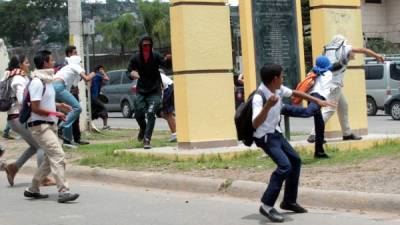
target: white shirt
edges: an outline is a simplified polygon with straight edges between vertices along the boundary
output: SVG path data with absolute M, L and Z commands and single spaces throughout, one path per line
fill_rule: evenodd
M 53 87 L 52 83 L 46 83 L 46 89 L 44 95 L 43 92 L 43 84 L 41 80 L 37 78 L 34 78 L 31 82 L 30 87 L 29 85 L 29 90 L 31 101 L 31 102 L 36 101 L 40 101 L 40 108 L 44 109 L 51 112 L 56 112 L 55 91 Z M 44 121 L 48 121 L 57 123 L 58 119 L 56 116 L 41 116 L 33 112 L 32 113 L 29 122 L 41 120 Z
M 17 114 L 19 114 L 19 111 L 23 101 L 24 92 L 25 88 L 29 82 L 29 78 L 27 76 L 15 75 L 10 79 L 12 79 L 11 86 L 14 96 L 16 96 L 17 100 L 12 105 L 9 111 L 8 110 L 8 115 Z
M 54 78 L 61 78 L 66 86 L 66 88 L 68 91 L 70 90 L 72 85 L 76 85 L 79 82 L 80 78 L 80 74 L 85 71 L 80 65 L 76 64 L 68 64 L 60 69 L 55 75 Z
M 171 79 L 163 73 L 160 73 L 162 81 L 163 87 L 163 89 L 167 89 L 169 85 L 173 84 L 173 83 L 172 79 Z
M 344 85 L 344 73 L 347 67 L 347 65 L 346 65 L 339 71 L 334 73 L 332 77 L 332 85 L 335 86 L 343 87 Z M 336 55 L 335 51 L 327 51 L 326 54 L 326 56 L 330 59 L 331 63 L 337 62 L 336 61 Z M 351 57 L 350 56 L 352 50 L 352 46 L 350 45 L 345 45 L 344 48 L 345 53 L 343 54 L 347 57 Z M 342 54 L 341 52 L 340 54 Z
M 333 75 L 331 71 L 326 71 L 324 74 L 320 75 L 315 79 L 315 83 L 310 92 L 310 94 L 315 93 L 317 93 L 322 96 L 326 99 L 328 98 L 330 91 L 331 86 L 332 88 L 332 79 Z
M 282 97 L 288 97 L 292 96 L 293 91 L 290 89 L 282 85 L 281 88 L 275 91 L 275 96 L 278 97 L 278 101 L 269 111 L 266 119 L 256 130 L 253 135 L 255 138 L 260 138 L 264 136 L 269 133 L 274 133 L 276 129 L 278 132 L 282 132 L 280 126 L 279 128 L 279 124 L 281 117 Z M 263 102 L 262 97 L 258 94 L 253 96 L 252 107 L 253 112 L 252 118 L 252 122 L 258 116 L 261 111 L 263 107 Z M 274 94 L 263 84 L 261 84 L 258 89 L 265 95 L 267 101 Z

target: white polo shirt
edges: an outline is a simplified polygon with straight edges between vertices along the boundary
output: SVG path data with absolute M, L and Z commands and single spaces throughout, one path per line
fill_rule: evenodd
M 39 78 L 34 78 L 31 82 L 30 87 L 29 85 L 29 90 L 31 101 L 40 101 L 40 108 L 44 109 L 51 112 L 56 112 L 55 91 L 53 86 L 52 83 L 46 83 L 46 89 L 44 93 L 43 92 L 44 87 L 42 82 Z M 33 112 L 32 111 L 31 116 L 29 122 L 38 121 L 44 121 L 53 122 L 57 123 L 58 119 L 56 116 L 42 116 Z
M 317 93 L 322 96 L 327 100 L 330 93 L 330 90 L 332 86 L 332 79 L 333 75 L 331 71 L 326 71 L 326 72 L 321 75 L 320 75 L 315 79 L 315 83 L 310 92 L 310 94 L 315 93 Z
M 282 98 L 284 97 L 288 97 L 292 96 L 293 91 L 290 89 L 282 85 L 280 89 L 276 90 L 274 94 L 263 84 L 261 84 L 258 89 L 265 95 L 267 101 L 273 94 L 278 97 L 278 101 L 270 110 L 267 115 L 266 119 L 256 130 L 253 135 L 255 138 L 260 138 L 264 136 L 269 133 L 274 133 L 276 129 L 278 132 L 282 132 L 281 128 L 279 127 L 279 123 L 281 118 Z M 253 114 L 252 115 L 252 121 L 258 116 L 261 111 L 263 107 L 263 102 L 262 98 L 259 94 L 255 94 L 253 98 L 252 105 Z

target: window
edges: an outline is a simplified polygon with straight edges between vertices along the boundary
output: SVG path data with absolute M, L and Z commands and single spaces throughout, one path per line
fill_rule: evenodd
M 400 63 L 398 64 L 391 64 L 390 69 L 390 77 L 391 79 L 400 81 Z
M 382 2 L 382 0 L 365 0 L 365 3 L 370 3 L 381 4 Z
M 120 84 L 121 80 L 121 73 L 119 72 L 112 72 L 108 73 L 110 79 L 109 84 L 109 85 L 113 85 Z
M 127 76 L 125 71 L 123 71 L 121 72 L 122 76 L 122 84 L 127 84 L 132 83 L 132 80 Z
M 369 66 L 365 67 L 365 79 L 368 80 L 379 80 L 383 78 L 383 70 L 384 72 L 383 66 L 379 65 L 377 66 Z

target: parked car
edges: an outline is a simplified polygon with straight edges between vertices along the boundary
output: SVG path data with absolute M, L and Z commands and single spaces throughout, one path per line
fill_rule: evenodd
M 134 112 L 134 100 L 136 93 L 136 86 L 137 80 L 133 80 L 129 79 L 126 75 L 126 70 L 116 70 L 114 71 L 110 71 L 107 73 L 110 79 L 107 84 L 103 86 L 102 90 L 102 94 L 107 98 L 108 102 L 105 106 L 109 112 L 122 112 L 123 117 L 127 118 L 131 118 Z
M 386 100 L 384 106 L 385 114 L 389 115 L 395 120 L 400 120 L 400 94 L 398 94 L 391 97 Z
M 385 102 L 388 98 L 399 93 L 400 79 L 400 58 L 391 57 L 387 57 L 383 64 L 375 62 L 377 61 L 370 59 L 366 59 L 365 70 L 366 90 L 367 112 L 369 116 L 376 115 L 377 110 L 383 110 Z

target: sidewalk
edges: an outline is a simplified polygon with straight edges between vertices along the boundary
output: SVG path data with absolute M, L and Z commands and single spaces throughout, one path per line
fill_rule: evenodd
M 169 147 L 153 148 L 149 150 L 141 149 L 128 149 L 116 150 L 114 154 L 130 154 L 146 156 L 152 156 L 159 157 L 171 160 L 194 160 L 202 158 L 218 157 L 222 159 L 230 159 L 247 153 L 250 151 L 258 151 L 258 148 L 254 144 L 250 147 L 249 147 L 242 144 L 232 147 L 186 150 L 181 150 L 176 147 Z M 400 138 L 400 134 L 369 134 L 359 141 L 342 141 L 342 139 L 326 139 L 327 143 L 324 147 L 332 148 L 336 148 L 342 151 L 345 151 L 351 149 L 358 149 L 362 150 L 387 141 L 398 139 Z M 297 136 L 295 141 L 290 142 L 297 151 L 303 151 L 313 153 L 314 151 L 314 145 L 307 142 L 305 136 Z
M 252 199 L 258 202 L 266 187 L 266 183 L 237 180 L 231 180 L 204 178 L 160 173 L 140 172 L 111 169 L 92 168 L 72 165 L 68 165 L 66 175 L 70 179 L 88 180 L 97 182 L 119 184 L 125 185 L 176 191 L 180 191 L 209 194 L 218 195 L 224 195 L 234 197 Z M 352 210 L 382 212 L 398 214 L 400 211 L 400 195 L 394 194 L 366 193 L 360 192 L 338 191 L 330 191 L 307 188 L 300 188 L 299 193 L 299 202 L 307 206 L 339 209 L 344 210 Z M 33 163 L 30 163 L 21 170 L 21 173 L 32 174 L 36 168 Z

